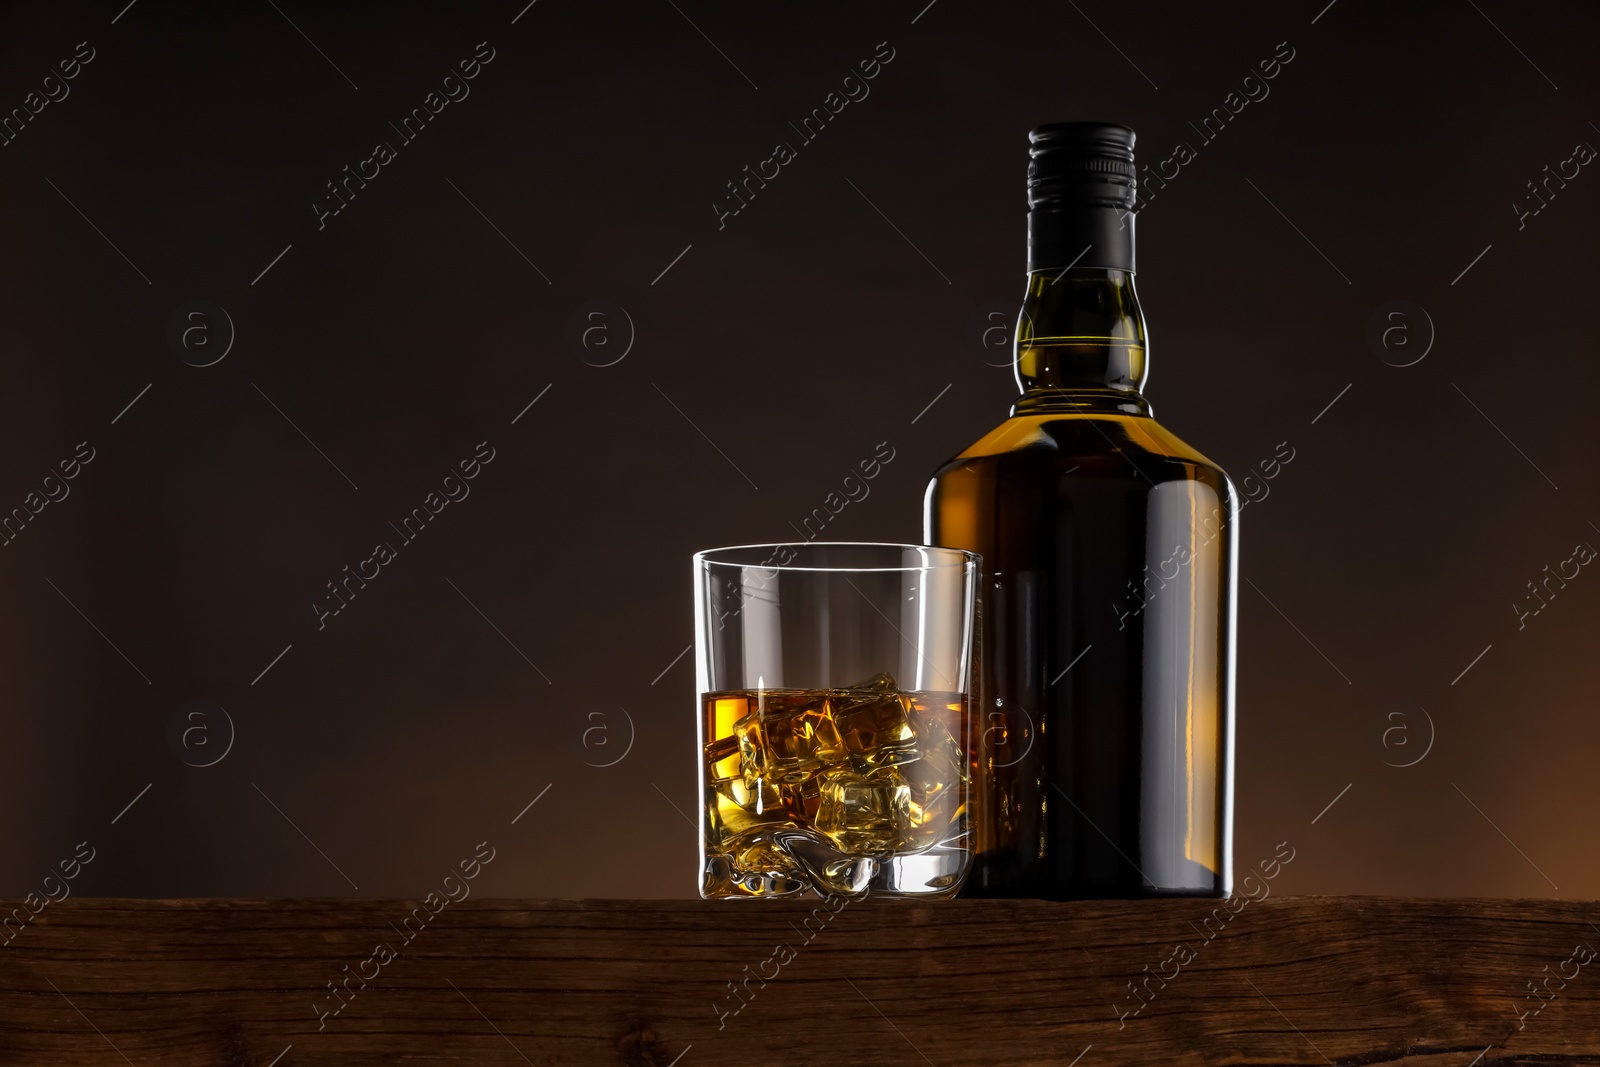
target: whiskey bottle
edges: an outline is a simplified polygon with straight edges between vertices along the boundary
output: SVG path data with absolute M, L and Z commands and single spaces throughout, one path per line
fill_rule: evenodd
M 1142 392 L 1148 372 L 1148 340 L 1134 285 L 1134 131 L 1097 122 L 1045 125 L 1030 132 L 1028 286 L 1015 332 L 1015 374 L 1021 393 L 1005 422 L 939 469 L 926 490 L 926 542 L 982 554 L 980 696 L 973 705 L 972 742 L 974 863 L 962 895 L 1059 899 L 1228 895 L 1231 889 L 1235 577 L 1238 528 L 1236 493 L 1223 470 L 1155 421 Z

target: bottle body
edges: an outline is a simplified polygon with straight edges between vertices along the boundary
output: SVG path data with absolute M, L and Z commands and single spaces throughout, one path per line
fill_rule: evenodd
M 1012 418 L 938 471 L 926 491 L 926 542 L 981 554 L 981 695 L 972 729 L 974 864 L 963 895 L 1074 899 L 1175 895 L 1226 896 L 1231 888 L 1235 561 L 1237 528 L 1234 490 L 1221 470 L 1156 423 L 1143 404 L 1107 404 L 1104 392 L 1060 390 L 1027 411 L 1027 393 Z
M 1226 896 L 1231 892 L 1237 496 L 1222 470 L 1157 423 L 1142 393 L 1149 369 L 1146 325 L 1134 286 L 1136 193 L 1132 129 L 1101 123 L 1067 123 L 1038 127 L 1029 134 L 1028 286 L 1015 333 L 1015 374 L 1021 394 L 1005 423 L 937 471 L 926 493 L 926 541 L 981 554 L 979 696 L 968 748 L 973 780 L 973 864 L 963 895 L 1073 899 L 1179 895 Z

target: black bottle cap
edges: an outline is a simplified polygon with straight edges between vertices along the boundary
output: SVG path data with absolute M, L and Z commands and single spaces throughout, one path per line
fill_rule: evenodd
M 1134 159 L 1135 131 L 1120 125 L 1090 122 L 1048 124 L 1031 130 L 1028 178 L 1029 226 L 1029 270 L 1080 268 L 1134 270 L 1134 228 L 1137 183 Z

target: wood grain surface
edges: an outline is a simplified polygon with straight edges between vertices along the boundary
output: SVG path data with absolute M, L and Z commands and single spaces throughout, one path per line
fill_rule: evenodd
M 459 903 L 343 900 L 69 900 L 47 908 L 0 949 L 0 1063 L 36 1065 L 352 1065 L 405 1063 L 699 1065 L 1179 1064 L 1387 1064 L 1494 1067 L 1510 1064 L 1600 1064 L 1600 934 L 1600 906 L 1576 901 L 1301 897 L 1253 901 L 1047 902 L 821 903 L 465 899 Z

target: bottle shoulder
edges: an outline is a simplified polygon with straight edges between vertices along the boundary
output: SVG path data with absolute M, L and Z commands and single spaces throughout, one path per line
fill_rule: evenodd
M 1066 460 L 1118 454 L 1158 461 L 1164 460 L 1208 469 L 1226 478 L 1220 466 L 1151 417 L 1119 414 L 1070 414 L 1052 413 L 1012 416 L 951 460 L 949 465 L 965 465 L 984 459 L 998 461 L 1011 456 L 1041 459 L 1052 455 Z

